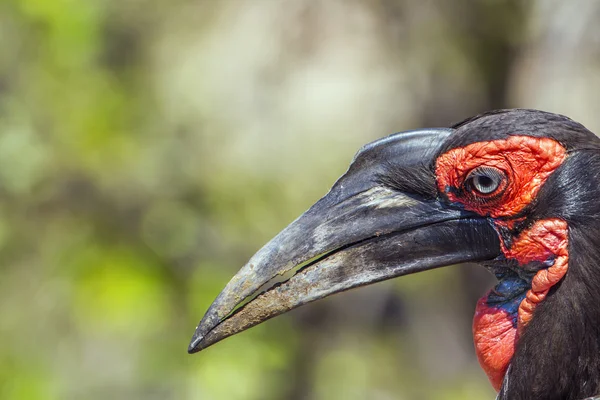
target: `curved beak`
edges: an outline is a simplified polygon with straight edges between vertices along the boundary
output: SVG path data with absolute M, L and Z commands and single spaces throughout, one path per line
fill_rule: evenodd
M 398 133 L 364 146 L 355 157 L 347 172 L 335 183 L 330 192 L 259 250 L 231 280 L 212 304 L 196 329 L 188 349 L 189 353 L 197 352 L 221 340 L 302 305 L 338 292 L 399 276 L 463 262 L 479 262 L 493 259 L 501 253 L 498 236 L 492 224 L 485 218 L 448 206 L 436 196 L 423 196 L 414 191 L 399 188 L 385 183 L 393 173 L 400 174 L 404 171 L 420 171 L 431 167 L 445 139 L 453 132 L 449 129 L 430 129 Z M 430 185 L 430 190 L 435 192 L 435 178 L 431 183 L 423 179 L 420 185 Z M 416 174 L 410 174 L 416 180 L 420 180 Z

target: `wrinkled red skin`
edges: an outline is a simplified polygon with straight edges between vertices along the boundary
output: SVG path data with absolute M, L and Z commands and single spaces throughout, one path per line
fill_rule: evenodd
M 514 317 L 505 310 L 501 308 L 489 307 L 486 300 L 489 293 L 478 301 L 473 321 L 473 335 L 475 348 L 479 363 L 486 374 L 495 390 L 499 391 L 505 374 L 514 352 L 517 338 L 517 330 L 514 326 Z
M 490 307 L 486 301 L 489 293 L 478 301 L 473 322 L 473 333 L 475 347 L 478 359 L 494 388 L 498 391 L 501 386 L 504 376 L 512 358 L 517 341 L 523 329 L 532 318 L 536 305 L 543 301 L 551 287 L 560 281 L 567 272 L 568 264 L 568 254 L 567 225 L 565 221 L 558 219 L 539 220 L 529 229 L 523 232 L 514 242 L 511 248 L 507 249 L 501 241 L 506 259 L 516 259 L 520 266 L 535 261 L 543 262 L 554 257 L 554 264 L 548 268 L 539 270 L 532 280 L 532 286 L 519 306 L 517 315 L 512 315 L 502 308 Z
M 467 210 L 473 211 L 493 218 L 514 216 L 530 203 L 548 177 L 566 159 L 566 150 L 557 142 L 548 138 L 537 138 L 526 136 L 512 136 L 507 139 L 473 143 L 464 147 L 450 150 L 439 157 L 436 163 L 436 172 L 439 190 L 447 194 L 449 200 L 463 204 Z M 480 166 L 494 167 L 505 173 L 508 178 L 506 189 L 500 195 L 493 193 L 486 196 L 479 196 L 475 197 L 467 193 L 463 196 L 452 192 L 447 189 L 462 187 L 469 172 Z
M 524 136 L 512 136 L 507 139 L 474 143 L 463 147 L 450 150 L 439 157 L 436 164 L 436 172 L 439 191 L 447 195 L 450 201 L 462 204 L 466 209 L 495 219 L 515 216 L 533 200 L 546 180 L 566 158 L 566 149 L 553 139 Z M 568 226 L 564 220 L 554 218 L 537 221 L 514 240 L 509 248 L 500 236 L 503 252 L 506 258 L 516 260 L 520 266 L 536 261 L 543 262 L 554 258 L 553 265 L 537 272 L 532 281 L 532 286 L 519 306 L 517 315 L 512 315 L 506 310 L 488 305 L 487 298 L 489 294 L 480 299 L 477 305 L 473 323 L 474 344 L 479 362 L 496 390 L 500 389 L 504 376 L 512 358 L 519 335 L 533 316 L 536 305 L 544 300 L 549 290 L 564 277 L 568 268 Z M 503 172 L 507 179 L 496 192 L 487 195 L 475 194 L 463 188 L 470 171 L 481 166 L 497 168 Z M 511 228 L 518 219 L 509 220 L 495 220 L 496 224 Z
M 518 312 L 518 327 L 521 331 L 532 318 L 535 306 L 544 300 L 550 289 L 564 277 L 568 268 L 568 229 L 566 221 L 556 218 L 537 221 L 531 228 L 521 234 L 509 250 L 503 244 L 503 252 L 508 259 L 516 259 L 521 266 L 534 261 L 543 262 L 554 257 L 553 265 L 545 269 L 539 270 L 533 278 L 531 289 L 527 292 L 526 297 L 520 305 Z

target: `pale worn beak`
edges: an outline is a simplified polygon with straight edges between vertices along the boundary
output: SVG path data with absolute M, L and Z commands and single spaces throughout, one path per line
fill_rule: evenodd
M 348 171 L 335 183 L 330 192 L 259 250 L 231 280 L 215 300 L 196 329 L 188 349 L 190 353 L 199 351 L 221 340 L 299 306 L 338 292 L 403 275 L 458 263 L 492 260 L 501 253 L 498 236 L 490 222 L 481 216 L 450 207 L 437 197 L 429 198 L 391 187 L 380 179 L 390 164 L 405 167 L 431 165 L 444 141 L 453 130 L 447 129 L 430 129 L 399 133 L 377 141 L 362 148 L 353 161 Z

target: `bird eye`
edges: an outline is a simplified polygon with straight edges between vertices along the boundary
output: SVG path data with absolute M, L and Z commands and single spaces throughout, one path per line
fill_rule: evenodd
M 480 195 L 490 195 L 497 191 L 502 186 L 507 176 L 501 171 L 492 167 L 480 167 L 471 171 L 466 178 L 465 183 L 466 188 L 470 191 Z

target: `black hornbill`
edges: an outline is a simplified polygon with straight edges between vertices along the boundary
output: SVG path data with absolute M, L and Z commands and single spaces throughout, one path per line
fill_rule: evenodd
M 534 110 L 516 109 L 493 111 L 467 119 L 449 128 L 415 130 L 394 134 L 366 145 L 357 153 L 348 170 L 324 197 L 257 252 L 220 293 L 198 326 L 187 351 L 191 353 L 301 305 L 344 290 L 403 275 L 464 262 L 480 263 L 497 277 L 498 283 L 477 303 L 473 325 L 475 349 L 481 365 L 501 399 L 580 399 L 600 393 L 600 182 L 600 140 L 585 127 L 564 116 Z

